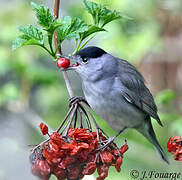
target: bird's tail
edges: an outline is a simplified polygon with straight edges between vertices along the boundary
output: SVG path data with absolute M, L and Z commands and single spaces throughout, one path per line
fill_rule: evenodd
M 137 129 L 140 133 L 146 137 L 154 146 L 156 150 L 159 154 L 162 159 L 163 160 L 167 163 L 169 164 L 169 161 L 166 154 L 159 143 L 157 139 L 151 123 L 151 120 L 147 120 L 146 127 L 143 129 Z

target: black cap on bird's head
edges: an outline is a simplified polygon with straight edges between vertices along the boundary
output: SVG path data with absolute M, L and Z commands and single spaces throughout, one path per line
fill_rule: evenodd
M 106 52 L 102 49 L 98 47 L 94 46 L 91 46 L 87 47 L 79 51 L 75 54 L 71 56 L 61 56 L 61 57 L 69 59 L 73 62 L 75 63 L 73 64 L 68 68 L 62 70 L 75 70 L 75 68 L 82 64 L 83 66 L 83 64 L 87 64 L 87 62 L 91 59 L 96 59 L 101 57 L 105 54 L 107 54 L 107 52 Z
M 102 49 L 98 47 L 94 46 L 90 46 L 88 47 L 87 47 L 79 51 L 75 54 L 73 56 L 69 56 L 68 59 L 69 59 L 73 62 L 75 63 L 73 64 L 68 68 L 64 70 L 75 70 L 82 66 L 83 67 L 84 65 L 88 66 L 88 64 L 90 61 L 91 60 L 92 63 L 94 61 L 90 59 L 95 59 L 101 58 L 104 55 L 108 53 L 106 52 Z
M 100 57 L 104 54 L 106 54 L 106 52 L 102 49 L 95 46 L 91 46 L 87 47 L 81 50 L 77 53 L 75 54 L 78 55 L 83 59 L 84 58 L 96 58 Z
M 72 56 L 70 58 L 71 61 L 75 63 L 73 64 L 68 68 L 65 70 L 75 70 L 80 76 L 83 80 L 90 81 L 95 81 L 101 77 L 107 77 L 107 73 L 109 72 L 109 75 L 115 73 L 115 72 L 117 68 L 117 62 L 115 58 L 102 49 L 98 47 L 93 46 L 89 46 L 81 50 Z

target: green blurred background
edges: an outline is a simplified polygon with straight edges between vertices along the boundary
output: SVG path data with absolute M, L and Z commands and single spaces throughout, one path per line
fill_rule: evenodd
M 12 51 L 11 48 L 12 41 L 18 36 L 17 26 L 31 24 L 35 24 L 35 17 L 32 12 L 29 0 L 12 0 L 6 1 L 0 0 L 0 153 L 0 180 L 33 180 L 38 179 L 30 174 L 30 165 L 28 161 L 30 145 L 39 143 L 43 138 L 39 130 L 39 124 L 44 121 L 52 130 L 56 129 L 65 115 L 68 108 L 68 101 L 69 97 L 62 76 L 57 69 L 55 64 L 43 50 L 31 46 Z M 153 119 L 153 125 L 161 145 L 166 149 L 166 144 L 170 136 L 178 135 L 182 135 L 182 71 L 182 0 L 105 0 L 101 2 L 105 2 L 110 8 L 115 9 L 133 18 L 132 22 L 124 19 L 112 23 L 106 27 L 108 33 L 100 33 L 95 39 L 90 42 L 90 45 L 96 45 L 103 48 L 110 53 L 121 58 L 126 59 L 135 65 L 145 77 L 147 85 L 155 96 L 155 99 L 159 109 L 159 114 L 164 126 L 162 129 Z M 173 160 L 172 156 L 168 153 L 171 164 L 167 165 L 161 161 L 150 143 L 134 130 L 130 130 L 116 140 L 119 145 L 123 144 L 126 137 L 128 141 L 129 149 L 125 156 L 121 173 L 116 173 L 115 169 L 111 168 L 107 180 L 131 179 L 130 174 L 131 170 L 138 170 L 140 174 L 144 171 L 169 172 L 182 172 L 182 163 Z M 90 20 L 90 17 L 83 12 L 83 3 L 79 0 L 61 0 L 61 16 L 66 15 L 81 17 Z M 79 78 L 74 73 L 69 75 L 76 95 L 82 95 Z M 114 136 L 115 132 L 110 129 L 102 120 L 97 117 L 99 124 L 110 136 Z M 63 53 L 67 54 L 72 52 L 73 46 L 71 42 L 65 42 L 63 46 Z M 33 0 L 37 3 L 43 3 L 52 8 L 54 1 L 43 1 Z

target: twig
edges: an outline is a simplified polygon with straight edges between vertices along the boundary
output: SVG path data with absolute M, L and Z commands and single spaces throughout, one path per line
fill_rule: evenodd
M 76 112 L 75 111 L 74 122 L 74 126 L 72 127 L 76 128 L 77 124 L 78 114 L 78 108 Z M 79 112 L 80 114 L 80 111 Z
M 64 74 L 63 75 L 66 85 L 70 98 L 74 97 L 74 94 L 72 89 L 71 84 L 66 71 L 60 71 Z
M 88 112 L 92 119 L 96 128 L 97 137 L 99 142 L 100 142 L 100 138 L 99 133 L 100 128 L 95 119 L 93 115 L 90 111 L 87 106 L 87 103 L 85 106 L 84 102 L 79 103 L 82 105 L 84 109 Z
M 73 119 L 78 107 L 78 104 L 76 104 L 73 110 L 69 120 L 66 126 L 65 125 L 66 128 L 64 136 L 67 137 L 71 124 L 73 120 Z
M 70 97 L 74 97 L 74 94 L 70 84 L 70 82 L 67 74 L 66 71 L 62 71 L 63 75 L 66 85 L 68 92 Z M 54 0 L 54 19 L 56 20 L 59 16 L 59 10 L 60 0 Z M 56 30 L 54 33 L 54 40 L 55 46 L 56 48 L 58 44 L 58 40 Z M 62 54 L 62 50 L 60 45 L 58 49 L 58 54 L 60 55 Z
M 49 138 L 45 140 L 39 144 L 34 147 L 31 151 L 33 153 L 34 153 L 36 149 L 42 146 L 42 145 L 50 140 L 50 138 Z
M 60 0 L 54 0 L 54 8 L 53 13 L 55 21 L 59 16 L 59 10 Z M 54 38 L 55 48 L 58 44 L 57 34 L 55 30 L 54 34 Z M 61 45 L 60 47 L 59 45 L 58 52 L 61 56 L 62 52 Z
M 72 111 L 74 107 L 75 106 L 71 106 L 69 110 L 61 124 L 56 131 L 57 132 L 59 132 L 63 126 L 69 116 Z
M 83 108 L 81 104 L 79 104 L 79 106 L 83 113 L 85 117 L 85 121 L 86 120 L 89 131 L 92 131 L 92 128 L 89 117 L 86 110 L 85 111 L 84 106 Z

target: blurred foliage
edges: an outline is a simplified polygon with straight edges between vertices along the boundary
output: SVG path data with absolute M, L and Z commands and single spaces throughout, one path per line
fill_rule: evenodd
M 158 93 L 156 97 L 156 102 L 158 106 L 161 111 L 158 113 L 160 113 L 160 117 L 164 120 L 165 124 L 169 127 L 168 130 L 171 133 L 169 134 L 173 134 L 182 135 L 182 119 L 180 113 L 177 109 L 177 106 L 175 105 L 175 101 L 177 97 L 175 93 L 175 92 L 170 89 L 166 89 Z
M 175 91 L 173 91 L 169 89 L 165 89 L 167 90 L 164 90 L 158 93 L 158 95 L 156 97 L 156 101 L 158 104 L 158 106 L 162 106 L 169 105 L 171 102 L 172 101 L 176 98 L 176 96 L 174 92 Z
M 68 94 L 65 87 L 64 82 L 57 69 L 55 63 L 48 58 L 46 52 L 38 48 L 34 48 L 30 46 L 14 51 L 11 50 L 12 41 L 18 36 L 17 27 L 21 25 L 30 24 L 34 24 L 35 20 L 30 5 L 30 1 L 18 0 L 20 1 L 0 2 L 1 11 L 0 12 L 0 25 L 1 29 L 0 48 L 0 109 L 9 109 L 10 106 L 16 110 L 16 102 L 21 103 L 23 108 L 30 108 L 42 117 L 52 128 L 56 128 L 66 113 L 68 106 Z M 160 5 L 161 3 L 172 12 L 181 13 L 181 0 L 167 0 L 164 2 L 160 0 L 142 0 L 138 1 L 132 0 L 105 0 L 101 2 L 108 4 L 111 9 L 115 9 L 133 18 L 133 20 L 122 19 L 106 27 L 109 33 L 101 32 L 97 38 L 90 43 L 96 44 L 111 53 L 135 63 L 139 62 L 144 55 L 148 52 L 159 52 L 163 46 L 163 42 L 160 36 L 161 25 L 157 17 Z M 124 138 L 118 138 L 116 143 L 121 144 L 126 136 L 130 148 L 124 159 L 123 169 L 120 174 L 116 174 L 112 168 L 108 179 L 118 180 L 119 179 L 128 179 L 131 169 L 145 170 L 166 171 L 170 172 L 175 171 L 180 171 L 181 167 L 176 163 L 172 161 L 172 166 L 168 166 L 160 162 L 151 144 L 149 143 L 141 136 L 133 130 L 129 130 L 123 136 Z M 165 128 L 160 128 L 156 121 L 152 121 L 159 140 L 165 149 L 169 136 L 182 134 L 182 118 L 175 102 L 177 95 L 174 91 L 168 89 L 158 93 L 156 97 L 156 102 L 159 109 L 159 114 Z M 68 3 L 64 0 L 61 4 L 65 14 L 78 17 L 82 17 L 91 21 L 91 17 L 83 13 L 81 1 L 71 1 Z M 99 123 L 112 137 L 116 133 L 102 120 L 96 116 Z M 31 127 L 26 133 L 33 139 L 39 141 L 32 132 Z M 70 52 L 72 48 L 69 43 L 64 49 Z M 95 1 L 100 2 L 100 0 Z

